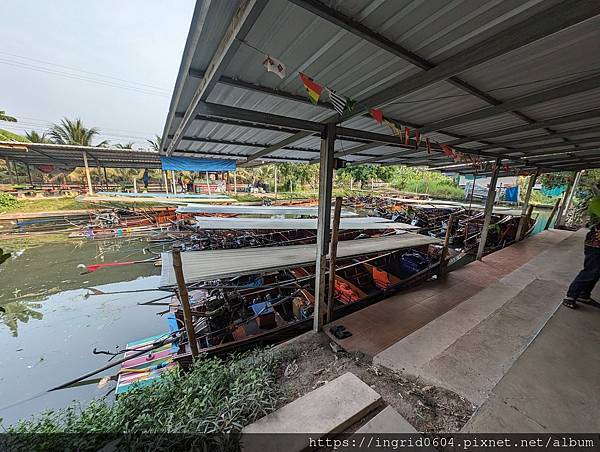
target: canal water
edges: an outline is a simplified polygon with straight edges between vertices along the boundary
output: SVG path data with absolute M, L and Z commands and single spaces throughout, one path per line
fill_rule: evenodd
M 163 306 L 140 306 L 136 303 L 152 300 L 166 294 L 158 291 L 123 294 L 91 295 L 86 286 L 109 292 L 157 288 L 159 269 L 148 263 L 102 269 L 83 275 L 77 265 L 146 259 L 153 255 L 141 251 L 149 245 L 141 240 L 129 240 L 124 238 L 105 241 L 78 240 L 53 243 L 16 250 L 11 258 L 0 266 L 0 304 L 4 312 L 0 311 L 0 417 L 7 426 L 19 419 L 47 409 L 56 409 L 67 405 L 74 400 L 88 400 L 106 395 L 114 389 L 114 382 L 100 390 L 95 384 L 57 391 L 7 409 L 3 407 L 25 399 L 105 365 L 110 356 L 92 353 L 94 349 L 116 351 L 128 342 L 168 331 L 167 321 L 157 313 L 167 309 Z M 103 376 L 115 374 L 118 367 L 99 375 Z

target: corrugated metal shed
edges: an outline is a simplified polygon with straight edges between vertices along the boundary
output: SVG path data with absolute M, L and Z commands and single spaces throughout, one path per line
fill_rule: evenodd
M 193 152 L 203 156 L 237 159 L 241 164 L 254 155 L 254 161 L 311 161 L 318 157 L 320 144 L 318 132 L 307 130 L 290 121 L 265 119 L 260 113 L 315 122 L 340 120 L 323 94 L 320 105 L 310 104 L 297 74 L 300 70 L 342 95 L 352 97 L 368 107 L 378 107 L 401 124 L 426 131 L 431 139 L 492 158 L 498 156 L 520 168 L 542 167 L 546 171 L 600 166 L 600 32 L 600 2 L 593 0 L 463 0 L 441 1 L 398 0 L 252 0 L 234 1 L 198 0 L 163 135 L 163 153 Z M 347 136 L 336 141 L 335 149 L 340 159 L 353 163 L 371 163 L 449 166 L 453 162 L 438 151 L 431 155 L 393 142 L 363 147 L 373 140 Z M 344 127 L 391 136 L 391 131 L 361 112 L 340 121 Z M 262 63 L 266 54 L 285 62 L 288 74 L 283 79 L 265 71 Z M 233 114 L 214 112 L 213 105 L 241 108 Z M 574 155 L 569 164 L 556 164 L 558 157 Z

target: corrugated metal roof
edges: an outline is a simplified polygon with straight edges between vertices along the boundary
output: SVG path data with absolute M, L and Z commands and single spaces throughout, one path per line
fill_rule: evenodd
M 573 94 L 557 95 L 553 100 L 528 102 L 516 111 L 486 113 L 489 107 L 600 74 L 600 7 L 592 2 L 561 0 L 455 0 L 444 2 L 409 0 L 351 0 L 328 2 L 316 0 L 256 0 L 257 4 L 266 1 L 266 5 L 233 48 L 221 73 L 221 78 L 206 98 L 208 102 L 259 112 L 320 122 L 334 115 L 334 111 L 322 104 L 316 106 L 309 103 L 297 73 L 303 71 L 340 94 L 362 100 L 389 87 L 418 76 L 438 64 L 447 65 L 454 62 L 454 56 L 471 48 L 476 55 L 494 54 L 490 59 L 480 58 L 479 64 L 454 72 L 459 79 L 436 81 L 384 105 L 383 113 L 415 128 L 478 111 L 478 118 L 427 133 L 432 139 L 442 142 L 504 130 L 575 113 L 598 109 L 600 102 L 600 83 L 593 89 Z M 219 2 L 198 0 L 163 138 L 165 150 L 181 123 L 181 117 L 190 107 L 194 93 L 218 48 L 238 10 L 252 4 L 253 0 Z M 242 159 L 294 135 L 298 131 L 247 124 L 224 124 L 215 119 L 203 118 L 188 123 L 175 151 L 196 152 L 208 156 Z M 600 118 L 591 118 L 579 121 L 500 135 L 489 140 L 470 140 L 459 145 L 472 152 L 499 143 L 600 124 Z M 385 145 L 341 157 L 350 162 L 367 161 L 381 155 L 381 163 L 397 161 L 451 161 L 437 154 L 431 156 L 392 145 Z M 312 160 L 319 155 L 320 139 L 314 135 L 300 139 L 261 157 L 260 161 L 279 160 Z M 495 48 L 510 45 L 510 37 L 500 34 L 527 20 L 531 20 L 529 28 L 538 27 L 552 31 L 510 51 L 500 52 Z M 350 128 L 390 135 L 390 130 L 368 117 L 356 116 L 343 124 Z M 265 71 L 263 65 L 264 53 L 280 59 L 287 66 L 287 76 L 283 79 Z M 348 150 L 365 142 L 359 139 L 336 140 L 335 152 Z M 564 140 L 600 136 L 597 131 Z M 574 15 L 578 16 L 566 25 L 561 22 Z

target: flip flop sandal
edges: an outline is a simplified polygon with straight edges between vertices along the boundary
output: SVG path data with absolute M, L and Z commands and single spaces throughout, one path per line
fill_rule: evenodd
M 562 303 L 563 305 L 564 306 L 571 309 L 576 309 L 576 301 L 572 299 L 564 299 Z

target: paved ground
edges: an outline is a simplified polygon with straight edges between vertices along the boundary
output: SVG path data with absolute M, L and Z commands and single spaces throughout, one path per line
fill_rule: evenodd
M 344 325 L 354 336 L 338 342 L 347 350 L 361 352 L 370 356 L 374 356 L 433 321 L 466 300 L 481 292 L 489 286 L 528 262 L 541 253 L 567 238 L 571 233 L 565 231 L 549 230 L 485 257 L 483 262 L 474 262 L 449 274 L 445 281 L 434 281 L 391 297 L 339 320 L 333 323 Z
M 575 311 L 560 307 L 532 344 L 521 356 L 495 388 L 490 398 L 473 417 L 463 431 L 479 432 L 600 432 L 600 310 L 592 307 L 583 306 Z M 595 297 L 600 299 L 600 288 L 596 288 Z

